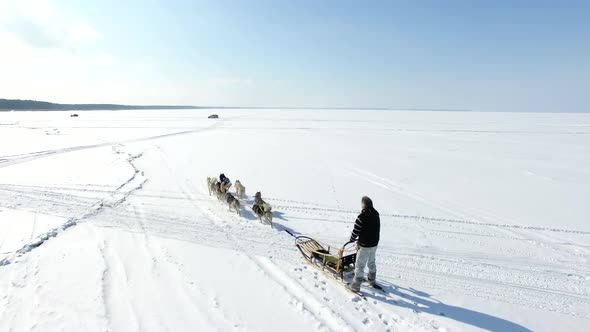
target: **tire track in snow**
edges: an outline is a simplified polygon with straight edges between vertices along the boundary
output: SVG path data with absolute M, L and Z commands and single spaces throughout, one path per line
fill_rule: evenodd
M 122 290 L 121 284 L 125 285 L 129 283 L 129 279 L 123 263 L 117 253 L 111 247 L 108 241 L 104 239 L 100 239 L 99 244 L 99 249 L 105 266 L 102 278 L 102 292 L 106 318 L 110 327 L 113 327 L 113 320 L 115 315 L 124 315 L 128 323 L 132 325 L 134 330 L 141 330 L 141 324 L 137 310 L 131 301 L 130 297 L 122 296 L 112 296 L 113 289 L 118 288 L 117 292 Z M 115 299 L 124 302 L 122 303 L 115 302 Z M 110 310 L 115 307 L 118 310 Z M 123 308 L 120 304 L 124 304 Z
M 453 264 L 440 264 L 428 259 L 417 259 L 413 257 L 408 258 L 400 256 L 393 258 L 386 255 L 387 259 L 382 259 L 378 263 L 380 275 L 387 276 L 381 279 L 393 283 L 397 282 L 394 276 L 406 283 L 418 284 L 433 289 L 438 289 L 446 291 L 454 291 L 474 297 L 502 302 L 524 307 L 539 308 L 577 317 L 590 318 L 585 309 L 590 305 L 590 298 L 586 295 L 557 290 L 531 286 L 521 283 L 528 281 L 527 276 L 516 273 L 514 277 L 520 284 L 506 280 L 493 280 L 470 275 L 472 270 Z
M 93 198 L 91 197 L 69 193 L 66 191 L 87 193 L 88 192 L 99 193 L 107 193 L 113 191 L 106 189 L 96 189 L 61 187 L 0 184 L 0 193 L 5 192 L 10 195 L 17 194 L 22 197 L 35 202 L 46 202 L 47 204 L 63 206 L 71 206 L 73 202 L 78 203 L 81 207 L 85 207 L 84 203 L 91 205 Z M 563 233 L 586 235 L 590 235 L 588 231 L 522 225 L 489 223 L 466 220 L 447 218 L 432 217 L 420 215 L 394 214 L 382 211 L 381 216 L 427 223 L 444 223 L 461 224 L 479 226 L 485 226 L 497 228 L 512 228 L 518 230 Z M 332 216 L 336 213 L 347 214 L 358 214 L 358 211 L 353 210 L 341 209 L 334 207 L 324 206 L 310 202 L 295 201 L 286 199 L 268 197 L 270 201 L 287 203 L 289 205 L 273 204 L 274 209 L 284 211 L 291 211 L 304 214 Z M 139 196 L 145 197 L 184 200 L 190 200 L 203 201 L 206 200 L 185 195 L 175 196 L 168 196 L 160 194 L 150 194 L 143 191 Z M 333 219 L 325 221 L 340 223 L 350 223 L 350 220 L 346 219 L 339 220 Z M 46 214 L 50 214 L 51 210 L 43 211 Z M 28 203 L 24 200 L 19 205 Z M 288 203 L 295 203 L 295 205 Z
M 314 294 L 320 294 L 317 299 L 321 298 L 328 306 L 339 303 L 345 304 L 337 309 L 339 313 L 354 330 L 363 330 L 391 332 L 402 326 L 409 326 L 414 332 L 420 328 L 418 322 L 410 323 L 386 310 L 387 306 L 381 308 L 380 301 L 374 300 L 365 288 L 367 302 L 346 290 L 341 282 L 322 273 L 305 262 L 301 264 L 302 268 L 294 268 L 296 275 L 291 279 L 308 289 L 316 290 Z
M 181 294 L 186 300 L 189 303 L 200 312 L 207 314 L 206 318 L 210 322 L 211 326 L 215 326 L 220 331 L 224 331 L 235 330 L 238 324 L 230 319 L 220 305 L 217 297 L 204 289 L 194 282 L 194 278 L 188 275 L 182 270 L 183 264 L 174 260 L 171 255 L 170 255 L 160 248 L 161 255 L 166 259 L 167 263 L 172 264 L 177 267 L 178 279 L 182 281 L 185 285 L 189 285 L 187 292 L 181 291 Z M 187 295 L 191 292 L 196 292 L 197 297 Z M 206 304 L 202 300 L 203 298 L 207 299 Z M 211 305 L 207 305 L 208 302 Z M 189 310 L 188 314 L 191 314 Z
M 269 259 L 251 256 L 256 252 L 260 253 L 260 248 L 254 251 L 249 247 L 250 241 L 245 241 L 243 236 L 237 238 L 234 234 L 236 225 L 231 225 L 225 222 L 216 214 L 193 202 L 197 201 L 193 193 L 187 184 L 181 182 L 175 177 L 174 177 L 183 194 L 188 197 L 195 208 L 210 216 L 207 220 L 223 234 L 228 242 L 229 248 L 246 254 L 246 257 L 256 265 L 261 271 L 293 297 L 301 311 L 309 315 L 323 327 L 327 328 L 331 331 L 352 331 L 342 317 L 318 301 L 306 290 L 275 267 Z M 232 219 L 237 219 L 237 224 L 245 222 L 242 219 L 232 214 Z M 167 156 L 160 150 L 161 155 L 167 165 Z M 268 242 L 264 241 L 259 243 L 269 246 Z M 174 174 L 168 165 L 170 174 Z M 263 227 L 268 230 L 268 226 L 258 225 Z M 278 234 L 278 232 L 272 230 L 272 233 Z M 216 201 L 215 196 L 210 199 Z M 321 317 L 328 315 L 329 318 Z M 218 202 L 223 206 L 223 202 Z M 217 222 L 212 222 L 212 220 L 217 220 Z M 206 193 L 201 192 L 203 196 Z
M 184 131 L 138 138 L 125 140 L 114 141 L 94 144 L 75 146 L 66 148 L 42 151 L 35 152 L 21 155 L 1 156 L 0 157 L 3 161 L 0 165 L 0 168 L 8 167 L 14 165 L 35 160 L 42 158 L 71 152 L 102 147 L 148 141 L 171 137 L 192 134 L 199 133 L 217 128 L 222 125 L 224 120 L 220 120 L 214 124 L 207 127 Z
M 160 277 L 161 276 L 167 279 L 166 284 L 173 285 L 177 287 L 176 295 L 183 300 L 186 304 L 190 305 L 199 312 L 204 314 L 211 326 L 220 327 L 221 331 L 231 330 L 236 325 L 225 316 L 217 304 L 215 297 L 210 295 L 203 289 L 199 287 L 193 282 L 188 280 L 180 271 L 181 264 L 172 261 L 170 256 L 164 253 L 164 251 L 152 237 L 146 223 L 145 214 L 142 208 L 137 208 L 135 204 L 131 204 L 139 227 L 144 239 L 142 241 L 148 255 L 152 257 L 152 269 L 153 275 Z M 208 306 L 204 303 L 188 295 L 191 291 L 197 292 L 200 298 L 205 298 L 214 306 Z M 186 305 L 180 305 L 186 312 L 185 316 L 189 317 L 193 310 L 188 309 Z M 162 266 L 165 264 L 174 265 L 178 269 L 169 268 Z M 187 290 L 186 285 L 190 285 Z
M 464 219 L 440 218 L 436 218 L 416 216 L 389 214 L 381 214 L 384 216 L 388 216 L 404 218 L 413 218 L 425 221 L 436 221 L 452 223 L 459 223 L 473 225 L 512 229 L 533 230 L 539 231 L 558 232 L 577 234 L 590 235 L 590 231 L 562 229 L 549 227 L 544 227 L 521 225 L 506 223 L 503 218 L 488 212 L 483 213 L 494 219 L 500 221 L 500 223 L 494 223 L 470 221 L 471 216 L 457 211 L 457 208 L 471 210 L 475 212 L 475 214 L 482 213 L 482 210 L 454 203 L 458 207 L 456 208 L 446 206 L 451 202 L 444 203 L 423 197 L 417 194 L 409 192 L 399 185 L 390 180 L 386 179 L 365 171 L 350 167 L 352 174 L 386 190 L 397 193 L 440 210 L 445 211 Z M 390 185 L 382 184 L 384 182 Z
M 544 236 L 540 233 L 536 234 L 531 232 L 523 233 L 516 232 L 520 230 L 532 230 L 559 233 L 567 233 L 583 235 L 589 235 L 590 233 L 586 231 L 568 230 L 552 228 L 536 227 L 506 224 L 486 223 L 480 223 L 463 221 L 462 224 L 471 224 L 481 226 L 495 227 L 504 232 L 508 233 L 508 237 L 516 238 L 520 237 L 541 244 L 557 253 L 578 257 L 587 261 L 590 257 L 590 250 L 585 246 L 581 246 L 571 243 L 567 245 L 557 242 L 551 237 Z M 505 223 L 506 219 L 499 216 L 489 211 L 467 206 L 454 202 L 450 202 L 429 200 L 415 194 L 409 193 L 398 184 L 388 179 L 383 178 L 371 173 L 351 167 L 352 170 L 358 173 L 360 177 L 364 178 L 371 183 L 385 183 L 393 186 L 393 189 L 385 185 L 382 186 L 390 191 L 395 191 L 422 202 L 429 204 L 434 207 L 446 210 L 457 215 L 457 209 L 463 210 L 475 215 L 483 215 L 490 219 Z M 548 241 L 538 240 L 539 237 L 549 240 Z
M 127 161 L 134 170 L 133 175 L 119 186 L 111 195 L 97 202 L 86 212 L 80 216 L 76 217 L 70 217 L 65 223 L 42 234 L 32 241 L 26 244 L 12 254 L 0 260 L 0 267 L 10 264 L 16 259 L 40 246 L 49 239 L 57 236 L 62 232 L 82 221 L 90 217 L 100 213 L 107 207 L 113 208 L 123 203 L 132 192 L 140 189 L 147 180 L 134 164 L 134 160 L 142 156 L 140 155 L 129 155 Z
M 439 222 L 461 224 L 511 229 L 533 231 L 548 232 L 565 233 L 585 235 L 590 235 L 590 231 L 577 230 L 548 227 L 531 226 L 514 224 L 504 224 L 480 222 L 466 219 L 459 219 L 432 217 L 417 215 L 396 214 L 385 212 L 379 214 L 383 217 L 389 217 L 403 219 L 411 219 L 420 222 Z M 346 214 L 358 214 L 359 211 L 350 210 L 333 207 L 322 207 L 316 204 L 297 201 L 297 205 L 287 205 L 273 204 L 273 207 L 284 210 L 317 215 L 320 212 L 327 212 L 323 215 L 332 216 L 334 212 Z M 273 201 L 293 202 L 295 201 L 277 198 L 267 198 Z M 350 223 L 349 219 L 340 221 L 334 220 L 330 221 L 335 222 Z
M 111 318 L 110 307 L 111 299 L 110 288 L 112 284 L 111 275 L 113 271 L 110 261 L 106 258 L 107 245 L 106 241 L 103 241 L 102 244 L 98 242 L 97 246 L 101 256 L 104 266 L 101 278 L 101 282 L 102 300 L 105 314 L 105 318 L 109 327 L 111 324 Z
M 313 294 L 286 274 L 272 263 L 269 259 L 260 257 L 254 257 L 248 256 L 251 261 L 256 264 L 261 271 L 294 298 L 295 304 L 302 312 L 308 313 L 317 321 L 321 323 L 320 327 L 324 327 L 332 331 L 354 331 L 349 324 L 344 318 L 324 304 L 317 300 Z
M 14 292 L 8 292 L 3 297 L 7 305 L 0 308 L 0 327 L 5 327 L 7 331 L 12 331 L 26 328 L 30 330 L 34 329 L 38 323 L 31 323 L 23 320 L 15 313 L 20 312 L 25 312 L 33 315 L 38 308 L 38 304 L 37 300 L 38 292 L 41 287 L 38 276 L 40 269 L 38 259 L 34 259 L 30 264 L 25 264 L 22 269 L 15 269 L 11 271 L 7 279 L 12 287 L 18 288 L 21 294 Z M 28 300 L 33 298 L 33 302 Z

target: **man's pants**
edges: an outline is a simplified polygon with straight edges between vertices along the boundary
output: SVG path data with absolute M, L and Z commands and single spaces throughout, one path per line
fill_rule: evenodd
M 374 282 L 376 277 L 376 267 L 375 258 L 377 246 L 372 247 L 359 247 L 356 258 L 355 267 L 355 272 L 354 283 L 358 283 L 360 285 L 363 279 L 364 275 L 364 269 L 367 265 L 369 270 L 368 279 L 369 282 Z

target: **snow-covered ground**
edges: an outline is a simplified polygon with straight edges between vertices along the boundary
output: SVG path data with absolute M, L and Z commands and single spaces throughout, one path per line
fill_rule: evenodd
M 587 331 L 590 323 L 590 114 L 559 114 L 287 110 L 214 110 L 222 117 L 218 120 L 205 119 L 212 110 L 80 112 L 80 118 L 70 118 L 67 112 L 0 112 L 0 331 L 414 331 Z M 378 278 L 386 293 L 365 290 L 368 300 L 360 299 L 304 262 L 286 230 L 338 246 L 347 241 L 363 195 L 371 196 L 382 217 L 381 243 L 378 252 Z M 221 173 L 242 181 L 250 197 L 258 190 L 274 206 L 275 229 L 260 223 L 246 206 L 240 218 L 207 193 L 205 177 Z

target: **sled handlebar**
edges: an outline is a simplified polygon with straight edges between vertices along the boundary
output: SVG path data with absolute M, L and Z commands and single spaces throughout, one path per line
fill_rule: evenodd
M 345 251 L 350 244 L 353 244 L 357 242 L 355 241 L 349 241 L 343 245 L 341 249 L 341 251 Z

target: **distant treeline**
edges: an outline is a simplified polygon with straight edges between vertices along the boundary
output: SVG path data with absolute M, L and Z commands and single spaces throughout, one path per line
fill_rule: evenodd
M 201 107 L 191 106 L 163 105 L 129 105 L 107 104 L 60 104 L 41 101 L 27 100 L 22 100 L 0 99 L 0 110 L 6 111 L 9 110 L 57 110 L 121 110 L 144 109 L 196 109 Z

